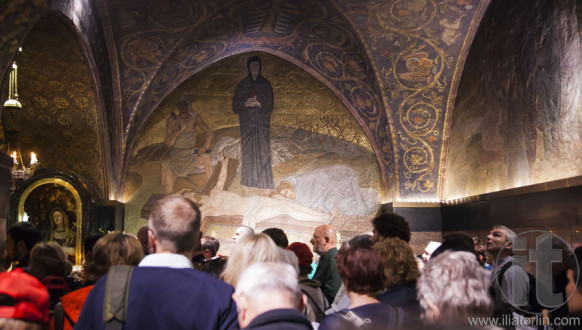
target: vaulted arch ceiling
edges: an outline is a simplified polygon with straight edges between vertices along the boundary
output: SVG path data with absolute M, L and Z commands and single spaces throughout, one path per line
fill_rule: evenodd
M 332 89 L 359 121 L 377 151 L 383 145 L 387 152 L 377 152 L 387 185 L 393 185 L 394 169 L 392 143 L 389 135 L 388 118 L 379 98 L 380 90 L 366 49 L 345 17 L 333 6 L 313 2 L 255 1 L 235 1 L 221 8 L 206 8 L 202 2 L 182 4 L 179 16 L 174 13 L 176 3 L 154 2 L 149 6 L 156 6 L 155 15 L 147 15 L 151 8 L 144 8 L 142 13 L 131 12 L 131 15 L 112 4 L 108 4 L 108 11 L 115 30 L 128 32 L 115 39 L 120 77 L 128 82 L 121 97 L 124 114 L 123 120 L 128 148 L 134 143 L 140 128 L 157 105 L 181 82 L 210 64 L 231 55 L 252 50 L 261 50 L 281 57 L 307 70 Z M 149 29 L 133 30 L 140 18 L 148 20 Z
M 315 1 L 233 1 L 167 0 L 137 1 L 115 0 L 37 1 L 19 0 L 0 8 L 3 18 L 15 26 L 2 24 L 2 31 L 10 32 L 0 40 L 0 44 L 9 46 L 0 55 L 4 69 L 8 66 L 17 46 L 34 21 L 50 8 L 58 10 L 69 17 L 82 32 L 83 40 L 88 46 L 89 62 L 95 64 L 94 77 L 103 108 L 114 170 L 111 174 L 114 195 L 120 195 L 131 148 L 143 123 L 165 96 L 181 82 L 210 64 L 231 55 L 253 50 L 265 51 L 283 58 L 308 71 L 332 89 L 359 121 L 374 147 L 383 171 L 386 189 L 393 190 L 396 200 L 437 199 L 441 198 L 448 130 L 458 80 L 476 28 L 490 0 L 467 0 L 445 1 L 427 0 L 399 1 L 366 0 L 355 3 L 347 0 Z

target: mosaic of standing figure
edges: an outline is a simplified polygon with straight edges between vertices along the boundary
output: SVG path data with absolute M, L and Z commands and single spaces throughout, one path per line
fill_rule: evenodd
M 370 231 L 369 219 L 377 210 L 383 198 L 383 181 L 378 161 L 361 127 L 344 105 L 327 87 L 301 68 L 272 55 L 261 53 L 247 53 L 224 59 L 183 83 L 161 104 L 145 126 L 132 157 L 126 187 L 126 216 L 146 219 L 152 203 L 166 194 L 180 193 L 195 201 L 201 208 L 203 216 L 202 230 L 216 230 L 208 234 L 221 239 L 231 238 L 233 229 L 242 224 L 255 228 L 279 227 L 289 231 L 311 233 L 316 225 L 330 224 L 344 231 Z
M 233 110 L 239 117 L 241 135 L 242 157 L 242 163 L 241 184 L 245 193 L 249 193 L 249 187 L 255 187 L 261 189 L 274 189 L 273 177 L 271 166 L 270 141 L 270 126 L 271 116 L 274 106 L 273 90 L 269 81 L 261 75 L 261 62 L 259 56 L 253 56 L 247 61 L 248 76 L 239 83 L 234 94 L 233 103 Z

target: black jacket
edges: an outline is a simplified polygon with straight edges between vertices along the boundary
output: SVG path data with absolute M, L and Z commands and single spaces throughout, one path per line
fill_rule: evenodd
M 267 330 L 265 329 L 288 330 L 311 330 L 313 329 L 309 320 L 300 312 L 294 309 L 274 309 L 276 310 L 271 310 L 257 316 L 251 322 L 245 329 L 260 329 Z

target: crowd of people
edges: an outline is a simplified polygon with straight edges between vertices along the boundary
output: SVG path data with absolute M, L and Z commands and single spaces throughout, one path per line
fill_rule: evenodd
M 34 225 L 24 222 L 15 223 L 7 230 L 6 254 L 10 262 L 7 270 L 0 273 L 0 329 L 278 329 L 417 329 L 426 328 L 461 329 L 538 328 L 541 314 L 554 329 L 580 328 L 579 318 L 582 314 L 582 248 L 576 248 L 571 254 L 568 246 L 560 246 L 563 262 L 555 265 L 549 275 L 552 279 L 551 294 L 567 297 L 554 308 L 540 308 L 533 296 L 541 291 L 542 283 L 528 273 L 514 255 L 518 241 L 514 232 L 505 226 L 494 226 L 484 243 L 463 233 L 444 235 L 442 244 L 428 246 L 424 256 L 416 256 L 409 244 L 411 236 L 408 222 L 402 216 L 383 212 L 372 219 L 373 233 L 356 236 L 339 244 L 335 229 L 328 224 L 314 228 L 310 246 L 301 242 L 290 242 L 282 228 L 270 228 L 259 233 L 246 226 L 237 228 L 232 238 L 235 244 L 228 257 L 220 255 L 220 241 L 200 232 L 201 212 L 194 202 L 179 195 L 170 195 L 159 200 L 152 209 L 147 225 L 135 235 L 116 232 L 89 235 L 84 242 L 84 262 L 80 278 L 74 278 L 67 252 L 55 242 L 44 242 Z M 553 326 L 558 317 L 578 318 L 578 322 Z M 549 247 L 558 249 L 557 240 L 549 239 Z

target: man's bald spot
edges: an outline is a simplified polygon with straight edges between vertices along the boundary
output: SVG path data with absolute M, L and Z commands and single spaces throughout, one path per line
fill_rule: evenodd
M 337 242 L 336 232 L 332 226 L 328 225 L 322 225 L 316 228 L 317 235 L 326 238 L 328 238 L 330 244 L 336 244 Z
M 192 251 L 199 240 L 200 228 L 200 213 L 199 209 L 194 202 L 179 195 L 169 195 L 158 201 L 153 208 L 148 221 L 148 226 L 153 232 L 161 248 L 174 253 L 182 253 Z

